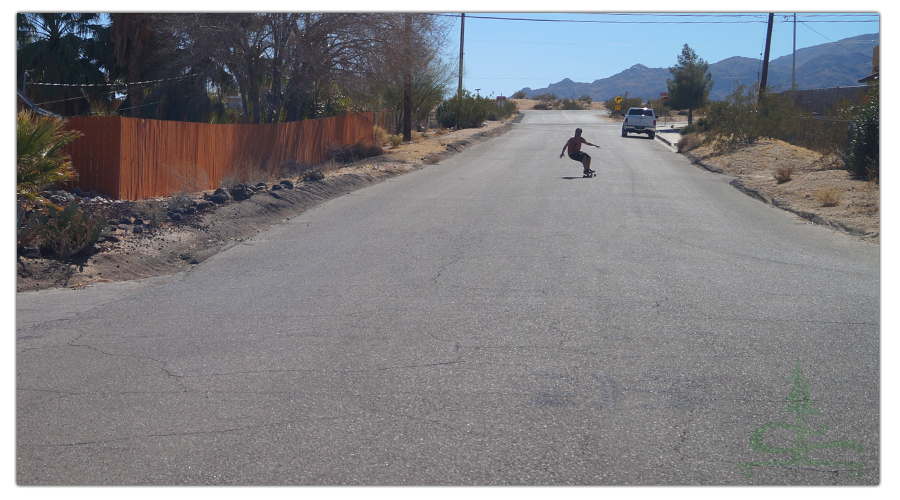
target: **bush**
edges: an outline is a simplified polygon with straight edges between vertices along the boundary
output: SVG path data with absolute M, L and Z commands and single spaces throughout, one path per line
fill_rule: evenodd
M 676 149 L 678 153 L 688 152 L 699 147 L 703 142 L 703 137 L 699 134 L 695 133 L 691 133 L 683 136 L 676 144 Z
M 352 145 L 335 145 L 331 147 L 329 158 L 339 163 L 351 163 L 363 159 L 381 155 L 385 153 L 381 147 L 373 144 L 371 145 L 363 143 L 357 143 Z M 395 136 L 399 139 L 401 137 Z
M 827 188 L 817 191 L 815 194 L 816 199 L 821 203 L 823 207 L 835 207 L 840 203 L 841 199 L 841 195 L 840 191 L 834 188 Z
M 159 223 L 168 219 L 167 212 L 167 208 L 162 202 L 150 200 L 143 200 L 137 202 L 134 206 L 134 212 L 142 219 L 146 225 L 155 226 Z
M 624 116 L 628 109 L 634 107 L 643 107 L 643 99 L 639 97 L 637 98 L 629 98 L 626 93 L 620 106 L 620 110 L 616 111 L 615 108 L 617 105 L 614 98 L 604 101 L 604 105 L 609 112 L 611 116 L 619 115 L 620 116 Z
M 467 90 L 456 96 L 443 102 L 437 109 L 437 119 L 441 126 L 448 128 L 457 127 L 461 129 L 466 128 L 475 128 L 480 127 L 490 114 L 498 112 L 495 100 L 484 97 L 473 97 Z
M 564 99 L 561 104 L 560 109 L 565 110 L 581 110 L 585 108 L 578 101 L 570 99 Z
M 32 198 L 46 187 L 55 183 L 72 180 L 77 176 L 68 155 L 64 153 L 63 148 L 83 134 L 73 131 L 65 132 L 63 120 L 57 118 L 36 116 L 30 110 L 17 113 L 17 195 Z
M 748 87 L 741 85 L 724 101 L 710 103 L 703 125 L 722 147 L 737 147 L 750 145 L 764 137 L 781 140 L 797 145 L 807 136 L 806 129 L 810 126 L 809 115 L 798 108 L 790 94 L 784 93 L 767 92 L 761 100 L 757 103 L 757 95 Z
M 774 177 L 777 183 L 781 184 L 790 181 L 794 171 L 794 167 L 781 166 L 777 167 L 774 173 Z
M 42 249 L 46 250 L 61 258 L 68 258 L 78 254 L 95 244 L 99 237 L 108 231 L 107 220 L 102 217 L 94 217 L 80 210 L 77 202 L 73 201 L 70 205 L 61 210 L 50 204 L 47 215 L 43 218 L 44 226 L 39 238 Z
M 862 178 L 877 179 L 879 175 L 879 138 L 880 134 L 878 97 L 877 92 L 870 102 L 861 106 L 851 108 L 850 138 L 848 147 L 844 157 L 845 168 L 853 175 Z

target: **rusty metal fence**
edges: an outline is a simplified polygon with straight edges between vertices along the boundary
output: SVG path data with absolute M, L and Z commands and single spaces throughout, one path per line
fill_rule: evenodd
M 373 144 L 374 113 L 366 112 L 306 121 L 262 125 L 193 123 L 117 117 L 67 118 L 66 129 L 79 131 L 84 135 L 69 145 L 67 151 L 78 174 L 76 184 L 84 190 L 93 190 L 118 199 L 136 200 L 176 193 L 215 189 L 223 179 L 230 177 L 245 181 L 254 176 L 274 176 L 285 166 L 312 165 L 326 161 L 333 145 Z

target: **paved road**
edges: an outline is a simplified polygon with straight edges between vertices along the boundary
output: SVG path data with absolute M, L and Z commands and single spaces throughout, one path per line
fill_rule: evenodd
M 530 112 L 514 130 L 438 164 L 331 201 L 210 259 L 184 275 L 143 284 L 65 293 L 66 311 L 41 315 L 57 293 L 17 294 L 17 479 L 19 484 L 515 484 L 879 484 L 879 250 L 754 201 L 645 136 L 620 137 L 619 126 L 599 120 L 593 112 Z M 603 150 L 588 148 L 599 176 L 582 180 L 578 163 L 557 156 L 576 126 Z

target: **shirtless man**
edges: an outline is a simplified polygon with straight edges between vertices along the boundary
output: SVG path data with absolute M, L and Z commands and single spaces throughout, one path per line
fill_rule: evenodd
M 588 142 L 583 138 L 581 136 L 582 132 L 582 128 L 577 128 L 574 137 L 570 138 L 564 146 L 560 156 L 561 159 L 568 147 L 568 156 L 573 160 L 581 162 L 584 168 L 584 174 L 594 173 L 590 170 L 591 158 L 588 154 L 581 151 L 581 145 L 584 144 L 600 148 L 600 146 Z

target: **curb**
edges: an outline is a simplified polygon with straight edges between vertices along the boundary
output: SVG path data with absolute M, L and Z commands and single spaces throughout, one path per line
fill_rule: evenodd
M 751 187 L 744 184 L 742 180 L 735 178 L 728 184 L 743 193 L 763 203 L 794 214 L 812 223 L 844 232 L 852 236 L 861 237 L 865 236 L 865 232 L 859 229 L 848 226 L 840 222 L 825 218 L 817 214 L 793 208 L 788 202 L 778 198 L 768 199 L 759 191 Z M 714 173 L 723 174 L 723 170 L 710 164 L 704 162 L 691 153 L 684 153 L 691 163 Z

